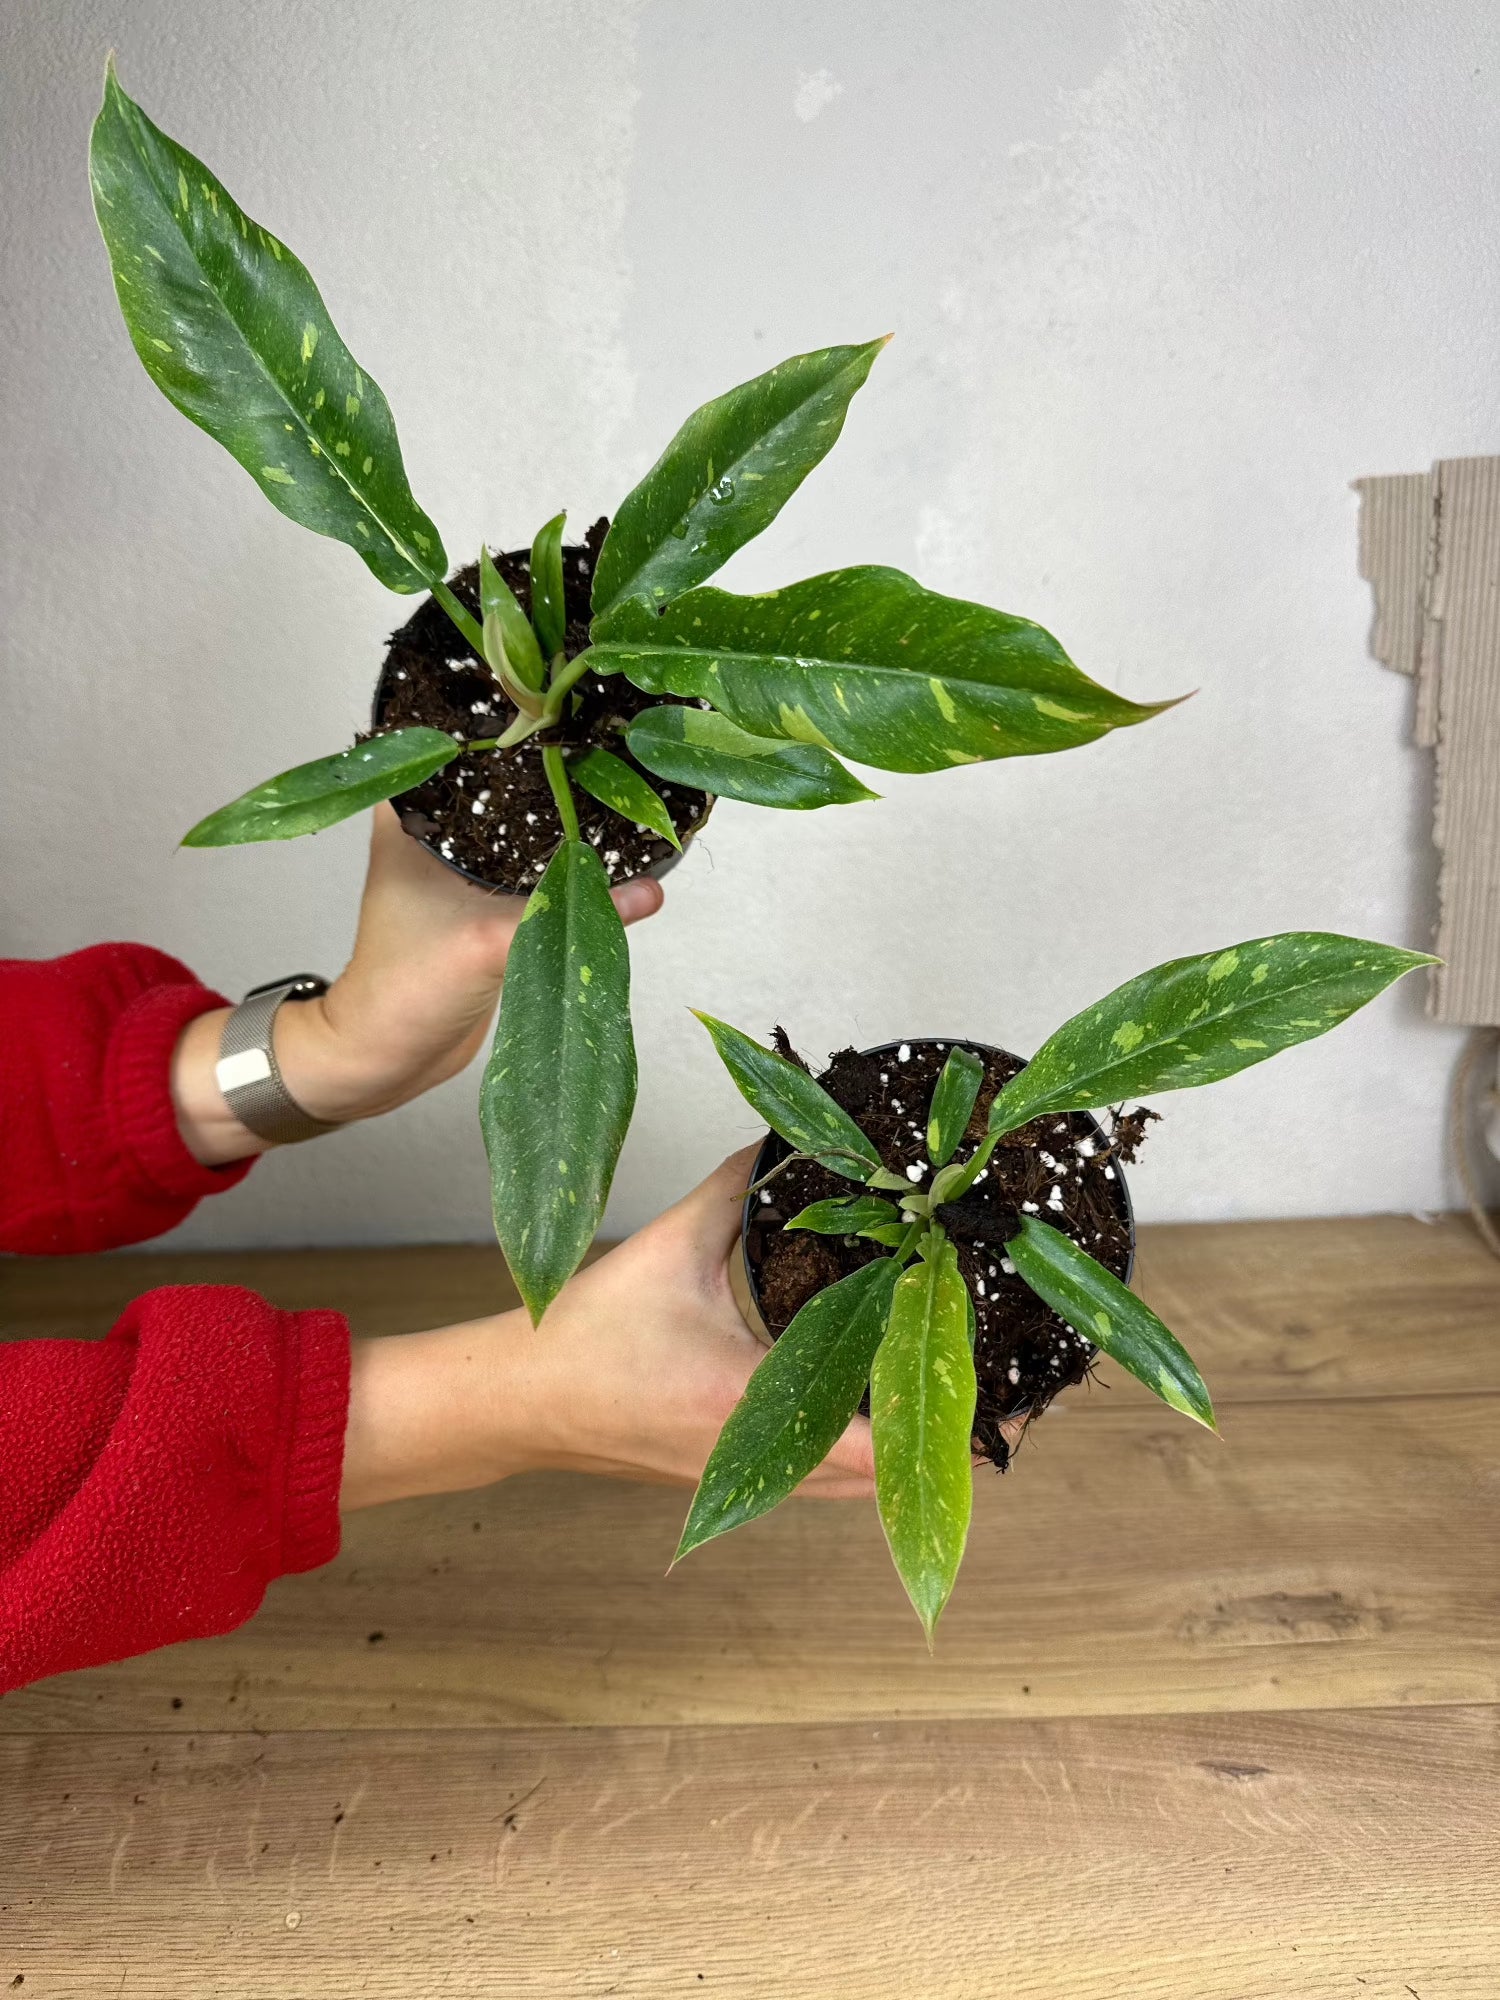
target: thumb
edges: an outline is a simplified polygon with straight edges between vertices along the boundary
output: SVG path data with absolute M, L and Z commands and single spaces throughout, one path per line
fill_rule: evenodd
M 711 1263 L 719 1263 L 739 1237 L 744 1197 L 759 1146 L 753 1143 L 728 1156 L 702 1183 L 664 1214 L 660 1221 L 685 1237 L 697 1255 Z

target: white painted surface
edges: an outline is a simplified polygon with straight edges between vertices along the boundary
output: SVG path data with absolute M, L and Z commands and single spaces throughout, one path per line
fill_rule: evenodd
M 10 952 L 49 955 L 110 935 L 151 940 L 229 991 L 302 965 L 335 969 L 349 940 L 364 837 L 358 824 L 288 847 L 178 855 L 180 829 L 261 775 L 343 743 L 363 714 L 384 634 L 405 614 L 350 554 L 275 517 L 237 467 L 161 402 L 127 347 L 89 210 L 83 156 L 105 48 L 116 45 L 126 86 L 307 259 L 349 343 L 391 397 L 415 488 L 454 550 L 523 539 L 560 503 L 580 525 L 619 496 L 691 405 L 792 350 L 896 329 L 836 455 L 725 580 L 747 588 L 866 558 L 1043 619 L 1095 676 L 1136 696 L 1201 690 L 1181 711 L 1080 753 L 885 784 L 883 804 L 799 817 L 728 806 L 671 882 L 667 914 L 634 935 L 643 1091 L 609 1226 L 642 1220 L 754 1128 L 685 1010 L 691 1002 L 760 1032 L 780 1017 L 805 1049 L 956 1030 L 1028 1050 L 1064 1015 L 1155 960 L 1295 924 L 1424 944 L 1431 873 L 1422 759 L 1403 740 L 1409 686 L 1369 663 L 1350 478 L 1497 447 L 1497 13 L 1486 1 L 1076 0 L 1042 9 L 862 0 L 591 0 L 299 7 L 206 0 L 56 0 L 5 9 L 0 31 L 6 237 L 0 295 L 4 414 L 4 933 Z M 1215 1217 L 1443 1206 L 1440 1100 L 1456 1037 L 1425 1023 L 1414 984 L 1329 1038 L 1213 1089 L 1172 1098 L 1133 1185 L 1147 1217 Z M 479 1238 L 488 1214 L 471 1076 L 392 1119 L 273 1159 L 179 1233 L 184 1244 Z

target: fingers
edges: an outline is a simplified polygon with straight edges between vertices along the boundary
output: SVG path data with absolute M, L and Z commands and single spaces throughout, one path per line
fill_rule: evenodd
M 638 876 L 612 890 L 612 899 L 626 927 L 649 918 L 662 908 L 664 895 L 661 884 L 651 876 Z

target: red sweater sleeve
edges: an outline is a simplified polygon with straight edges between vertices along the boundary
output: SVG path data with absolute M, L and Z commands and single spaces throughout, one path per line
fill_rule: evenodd
M 105 1662 L 184 1639 L 223 1633 L 251 1616 L 276 1575 L 316 1567 L 338 1552 L 338 1496 L 348 1401 L 349 1341 L 346 1323 L 336 1312 L 282 1312 L 240 1288 L 198 1286 L 154 1290 L 133 1303 L 105 1341 L 30 1340 L 0 1347 L 0 1693 L 45 1675 Z
M 32 1340 L 0 1345 L 0 1693 L 35 1678 L 230 1629 L 255 1611 L 270 1579 L 328 1561 L 339 1546 L 337 1503 L 348 1402 L 349 1336 L 335 1312 L 284 1313 L 238 1288 L 159 1289 L 134 1302 L 105 1341 Z M 223 1003 L 174 960 L 147 948 L 114 944 L 48 962 L 0 961 L 0 1249 L 35 1254 L 100 1250 L 156 1234 L 178 1223 L 203 1195 L 236 1184 L 250 1164 L 204 1169 L 184 1147 L 170 1098 L 170 1060 L 184 1025 Z
M 107 943 L 51 961 L 0 960 L 0 1250 L 30 1254 L 64 1254 L 112 1248 L 159 1234 L 181 1222 L 202 1196 L 231 1187 L 243 1178 L 251 1161 L 210 1169 L 193 1160 L 178 1131 L 170 1093 L 170 1067 L 177 1039 L 192 1018 L 227 1004 L 177 961 L 145 946 Z

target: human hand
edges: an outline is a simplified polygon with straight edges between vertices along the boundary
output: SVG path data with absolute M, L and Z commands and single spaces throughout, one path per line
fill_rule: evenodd
M 461 1071 L 482 1046 L 500 991 L 508 951 L 526 905 L 525 898 L 487 892 L 457 875 L 402 830 L 395 809 L 384 803 L 375 808 L 369 865 L 353 957 L 323 997 L 282 1006 L 274 1027 L 276 1061 L 291 1096 L 313 1117 L 329 1123 L 349 1122 L 389 1111 Z M 177 1047 L 172 1082 L 179 1127 L 191 1151 L 203 1164 L 220 1164 L 266 1148 L 233 1117 L 217 1089 L 214 1073 L 226 1012 L 216 1011 L 190 1022 Z M 653 878 L 638 877 L 611 892 L 626 925 L 653 915 L 662 906 L 662 888 Z
M 428 1333 L 356 1343 L 342 1505 L 352 1508 L 418 1493 L 466 1489 L 528 1469 L 565 1468 L 658 1483 L 694 1486 L 720 1430 L 765 1351 L 736 1306 L 728 1278 L 754 1148 L 733 1155 L 683 1201 L 569 1281 L 536 1329 L 523 1313 L 510 1313 Z M 815 1497 L 860 1498 L 874 1493 L 869 1422 L 857 1417 L 799 1492 Z

